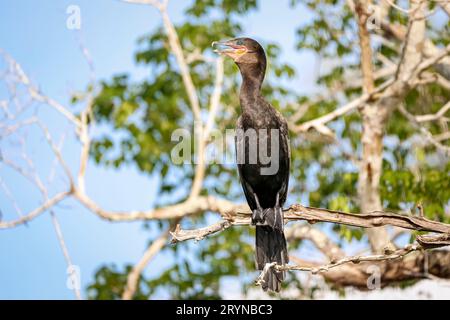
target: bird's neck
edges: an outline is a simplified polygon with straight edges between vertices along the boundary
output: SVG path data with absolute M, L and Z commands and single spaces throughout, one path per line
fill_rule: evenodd
M 241 65 L 239 66 L 241 73 L 243 79 L 240 91 L 240 101 L 241 107 L 243 112 L 257 111 L 258 106 L 257 102 L 261 95 L 261 88 L 264 78 L 265 70 L 265 66 L 261 65 Z

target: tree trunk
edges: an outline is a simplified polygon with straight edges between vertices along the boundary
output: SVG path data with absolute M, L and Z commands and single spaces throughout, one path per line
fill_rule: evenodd
M 380 195 L 379 186 L 382 168 L 383 139 L 386 121 L 390 113 L 388 109 L 377 104 L 373 105 L 367 104 L 362 111 L 363 122 L 362 143 L 362 159 L 360 169 L 358 182 L 359 190 L 359 196 L 361 212 L 366 213 L 374 211 L 382 211 L 382 207 Z M 389 236 L 385 227 L 379 227 L 368 229 L 367 232 L 372 251 L 375 253 L 382 253 L 386 245 L 389 245 Z

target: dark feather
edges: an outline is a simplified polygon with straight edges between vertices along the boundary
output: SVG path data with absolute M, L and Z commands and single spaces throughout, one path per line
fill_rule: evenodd
M 258 144 L 261 139 L 266 139 L 266 145 L 271 146 L 270 129 L 279 129 L 279 143 L 276 150 L 268 150 L 269 153 L 279 151 L 278 171 L 272 175 L 263 175 L 260 169 L 271 164 L 262 165 L 259 160 L 255 165 L 247 162 L 237 164 L 242 187 L 249 206 L 253 210 L 257 209 L 256 196 L 265 213 L 265 226 L 256 225 L 256 263 L 259 270 L 263 269 L 266 263 L 275 262 L 282 264 L 288 263 L 288 255 L 286 242 L 283 231 L 283 214 L 281 209 L 286 200 L 288 188 L 290 163 L 290 153 L 288 127 L 286 121 L 281 114 L 270 105 L 259 92 L 264 78 L 266 63 L 266 57 L 263 49 L 256 41 L 246 38 L 233 40 L 227 43 L 243 45 L 251 49 L 245 54 L 235 59 L 243 78 L 240 95 L 242 113 L 237 122 L 237 128 L 245 132 L 250 129 L 255 130 Z M 281 283 L 285 276 L 283 272 L 278 272 L 273 269 L 267 273 L 263 287 L 264 291 L 268 289 L 278 292 L 281 287 Z M 243 135 L 236 137 L 236 152 L 245 154 L 245 159 L 249 159 L 251 149 L 248 141 Z M 266 130 L 267 134 L 261 134 L 261 130 Z M 277 197 L 279 207 L 275 208 L 277 204 Z

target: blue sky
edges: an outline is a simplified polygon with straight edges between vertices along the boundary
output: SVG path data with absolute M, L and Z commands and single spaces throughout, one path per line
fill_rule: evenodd
M 133 54 L 136 48 L 136 39 L 159 25 L 161 21 L 157 11 L 153 8 L 127 4 L 114 0 L 81 1 L 45 0 L 5 0 L 0 3 L 0 46 L 18 61 L 31 78 L 46 94 L 67 105 L 70 93 L 85 88 L 89 78 L 88 68 L 79 48 L 79 34 L 93 57 L 97 79 L 108 79 L 111 75 L 122 72 L 130 72 L 136 77 L 147 77 L 148 71 L 133 64 Z M 45 213 L 25 226 L 0 231 L 0 299 L 71 299 L 75 296 L 66 286 L 66 267 L 49 214 Z M 68 201 L 55 209 L 59 220 L 74 264 L 80 266 L 82 287 L 92 282 L 94 272 L 103 263 L 113 263 L 119 266 L 139 260 L 149 239 L 148 233 L 142 229 L 142 223 L 107 223 L 72 201 Z M 288 1 L 261 1 L 262 7 L 244 20 L 245 36 L 278 41 L 283 49 L 283 57 L 303 71 L 290 85 L 306 92 L 312 90 L 316 68 L 313 57 L 307 53 L 294 52 L 295 33 L 294 29 L 305 16 L 301 9 L 291 10 L 288 6 Z M 87 187 L 89 195 L 105 208 L 121 210 L 151 208 L 153 204 L 155 180 L 140 174 L 132 167 L 122 168 L 118 171 L 102 169 L 89 162 Z M 6 182 L 24 213 L 39 205 L 39 194 L 23 179 L 5 167 L 0 167 L 0 177 Z M 35 157 L 39 171 L 46 175 L 51 168 L 52 154 L 43 147 L 43 139 L 31 129 L 27 139 L 28 149 Z M 58 136 L 69 128 L 67 123 L 45 106 L 39 106 L 39 116 L 44 118 L 52 133 Z M 81 9 L 81 34 L 66 28 L 66 10 L 69 5 L 78 5 Z M 63 150 L 71 168 L 75 169 L 78 162 L 78 147 L 73 136 L 69 135 Z M 168 11 L 175 22 L 183 18 L 182 11 L 188 1 L 172 0 Z M 2 192 L 0 198 L 3 219 L 8 220 L 16 218 L 11 205 Z M 152 270 L 159 270 L 169 262 L 159 255 L 147 272 L 152 276 Z M 6 88 L 0 84 L 0 100 L 6 98 Z M 2 153 L 9 153 L 8 145 L 2 144 Z M 55 190 L 62 181 L 55 181 Z M 268 23 L 268 21 L 283 21 L 283 23 Z

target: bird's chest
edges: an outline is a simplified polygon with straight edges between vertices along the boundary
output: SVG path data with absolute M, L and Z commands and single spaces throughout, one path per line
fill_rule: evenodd
M 256 111 L 245 112 L 241 116 L 239 129 L 246 130 L 252 129 L 258 131 L 262 130 L 279 129 L 280 125 L 276 118 L 275 118 L 270 110 L 260 110 Z
M 236 136 L 236 140 L 237 162 L 241 176 L 253 187 L 275 185 L 274 183 L 270 183 L 278 173 L 280 165 L 280 158 L 285 158 L 285 150 L 282 149 L 283 139 L 281 125 L 273 115 L 269 112 L 265 113 L 260 112 L 257 114 L 243 113 L 238 121 Z

